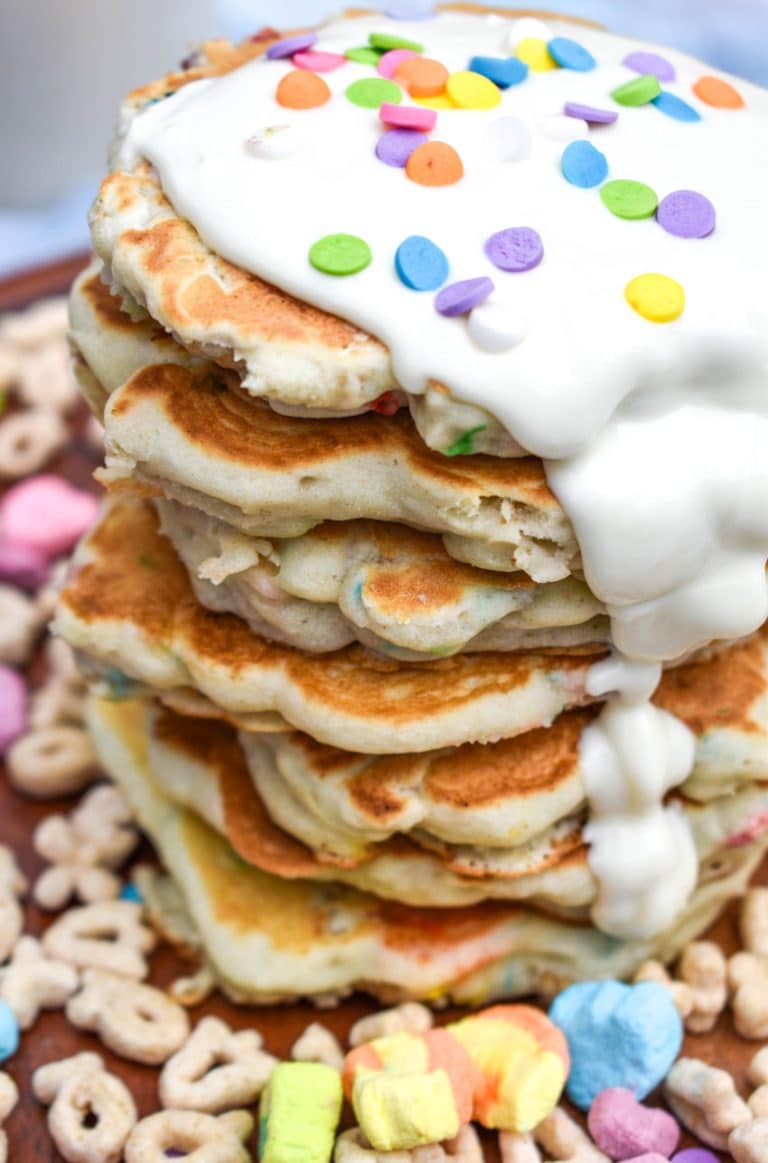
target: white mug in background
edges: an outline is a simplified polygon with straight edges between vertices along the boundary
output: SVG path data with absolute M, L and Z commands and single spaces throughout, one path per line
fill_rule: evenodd
M 126 91 L 176 67 L 192 45 L 204 39 L 229 33 L 227 0 L 0 0 L 0 207 L 32 207 L 52 203 L 82 184 L 97 183 L 104 170 L 106 153 L 120 98 Z

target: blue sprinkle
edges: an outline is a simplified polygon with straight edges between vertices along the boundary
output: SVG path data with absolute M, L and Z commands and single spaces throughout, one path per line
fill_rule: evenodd
M 609 168 L 606 157 L 589 142 L 585 140 L 577 140 L 569 144 L 563 152 L 561 163 L 562 172 L 567 181 L 577 187 L 586 189 L 598 186 L 607 178 Z
M 423 236 L 415 235 L 409 237 L 398 247 L 395 258 L 395 268 L 400 279 L 409 288 L 418 291 L 434 290 L 442 286 L 449 274 L 449 262 L 444 252 L 429 239 Z
M 506 89 L 523 81 L 527 78 L 529 70 L 526 63 L 514 57 L 506 58 L 500 58 L 484 56 L 473 56 L 469 63 L 470 71 L 483 75 L 501 89 Z
M 120 894 L 120 900 L 138 903 L 142 903 L 143 899 L 137 887 L 134 883 L 129 883 L 125 885 Z
M 548 42 L 548 50 L 555 62 L 562 67 L 576 71 L 585 72 L 593 70 L 597 66 L 597 61 L 585 47 L 572 39 L 564 37 L 555 37 Z
M 20 1036 L 18 1021 L 13 1011 L 5 1001 L 0 1000 L 0 1062 L 5 1061 L 13 1055 L 18 1048 Z
M 701 120 L 701 115 L 696 109 L 681 98 L 667 91 L 663 91 L 650 101 L 654 106 L 669 117 L 682 122 L 697 122 Z

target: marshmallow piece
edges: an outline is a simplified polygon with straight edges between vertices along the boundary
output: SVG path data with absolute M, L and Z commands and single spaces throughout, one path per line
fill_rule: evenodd
M 617 1087 L 606 1089 L 597 1096 L 590 1109 L 588 1119 L 589 1132 L 600 1148 L 614 1160 L 627 1160 L 631 1158 L 653 1154 L 669 1158 L 677 1146 L 680 1136 L 680 1129 L 675 1119 L 664 1110 L 645 1107 L 637 1101 L 631 1090 Z
M 571 1056 L 571 1070 L 566 1089 L 569 1097 L 580 1109 L 587 1110 L 600 1092 L 611 1087 L 627 1086 L 640 1100 L 650 1093 L 665 1077 L 680 1051 L 683 1035 L 682 1023 L 669 992 L 663 985 L 647 982 L 629 986 L 616 980 L 573 984 L 557 996 L 549 1011 L 552 1020 L 566 1035 Z
M 75 488 L 59 477 L 48 474 L 42 474 L 21 482 L 8 490 L 0 503 L 0 528 L 4 537 L 17 544 L 37 549 L 49 559 L 69 551 L 96 517 L 99 509 L 99 501 L 94 495 Z
M 340 1073 L 325 1065 L 316 1063 L 284 1062 L 275 1068 L 261 1096 L 259 1112 L 260 1163 L 330 1163 L 343 1100 Z

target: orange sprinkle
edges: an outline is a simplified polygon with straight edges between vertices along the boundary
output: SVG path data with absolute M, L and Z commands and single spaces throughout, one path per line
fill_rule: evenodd
M 745 103 L 741 95 L 730 83 L 710 75 L 705 75 L 698 79 L 693 86 L 693 91 L 697 97 L 705 103 L 715 108 L 730 109 L 738 109 L 744 107 Z
M 395 72 L 394 79 L 404 86 L 413 98 L 423 98 L 437 96 L 443 93 L 449 74 L 448 68 L 436 60 L 416 56 L 402 61 Z
M 463 177 L 464 169 L 460 156 L 450 145 L 437 141 L 429 141 L 417 147 L 411 154 L 406 165 L 406 173 L 410 179 L 422 185 L 436 187 L 454 184 Z
M 325 81 L 315 73 L 305 70 L 294 70 L 285 75 L 279 83 L 276 93 L 276 100 L 281 106 L 292 109 L 303 110 L 314 108 L 324 105 L 331 97 L 331 90 Z

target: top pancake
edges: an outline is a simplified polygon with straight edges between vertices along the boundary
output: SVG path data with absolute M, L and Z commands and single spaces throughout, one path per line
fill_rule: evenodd
M 265 713 L 271 730 L 287 722 L 321 740 L 345 749 L 380 754 L 425 750 L 476 740 L 506 737 L 550 722 L 564 709 L 591 701 L 585 687 L 587 671 L 599 652 L 554 653 L 550 655 L 488 653 L 459 656 L 425 664 L 378 660 L 356 645 L 317 658 L 258 638 L 237 616 L 207 612 L 194 597 L 186 571 L 160 531 L 153 508 L 145 502 L 124 501 L 112 505 L 78 550 L 74 573 L 62 595 L 55 621 L 56 630 L 107 671 L 111 666 L 171 697 L 190 692 L 200 712 L 262 728 Z

